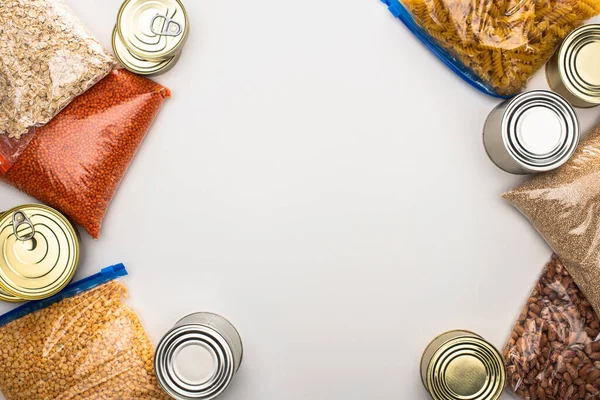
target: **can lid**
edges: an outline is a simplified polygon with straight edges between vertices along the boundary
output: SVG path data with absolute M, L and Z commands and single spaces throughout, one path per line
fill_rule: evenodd
M 186 400 L 197 399 L 208 400 L 213 399 L 222 393 L 229 385 L 235 373 L 235 363 L 231 347 L 225 338 L 215 330 L 207 326 L 197 324 L 181 325 L 172 329 L 162 338 L 156 350 L 155 357 L 155 372 L 160 386 L 173 398 L 179 400 Z
M 564 40 L 558 52 L 558 62 L 559 72 L 564 85 L 571 94 L 587 103 L 594 104 L 600 104 L 600 24 L 588 24 L 580 27 L 569 34 Z
M 580 125 L 576 114 L 572 106 L 561 96 L 553 92 L 545 90 L 536 90 L 523 93 L 511 100 L 504 113 L 502 124 L 502 137 L 506 148 L 516 162 L 526 169 L 535 172 L 543 172 L 557 168 L 568 160 L 575 151 L 580 139 Z
M 13 303 L 17 303 L 24 302 L 25 300 L 12 295 L 8 293 L 1 290 L 0 291 L 0 300 L 3 301 Z
M 117 19 L 117 31 L 124 46 L 133 54 L 144 60 L 151 61 L 161 61 L 170 59 L 181 51 L 189 33 L 189 23 L 186 11 L 180 0 L 126 0 L 120 8 Z
M 465 336 L 452 339 L 440 347 L 434 355 L 429 364 L 426 375 L 427 386 L 432 397 L 436 400 L 497 400 L 503 392 L 506 380 L 506 375 L 501 355 L 493 346 L 481 338 L 473 336 Z
M 165 60 L 153 61 L 145 60 L 137 56 L 126 48 L 118 34 L 117 27 L 116 26 L 113 31 L 112 40 L 112 45 L 114 53 L 119 62 L 127 69 L 130 71 L 140 75 L 156 75 L 167 71 L 175 65 L 179 58 L 181 53 Z
M 36 300 L 48 297 L 58 292 L 67 285 L 74 275 L 79 259 L 79 243 L 75 229 L 68 220 L 54 209 L 41 205 L 25 205 L 11 209 L 0 217 L 0 245 L 3 256 L 0 260 L 0 290 L 12 296 L 25 300 Z

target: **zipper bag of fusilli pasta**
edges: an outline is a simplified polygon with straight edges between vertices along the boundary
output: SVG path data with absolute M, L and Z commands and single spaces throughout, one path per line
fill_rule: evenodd
M 47 299 L 28 303 L 0 317 L 0 390 L 7 400 L 39 400 L 62 399 L 111 400 L 133 399 L 140 400 L 165 400 L 169 398 L 158 385 L 153 368 L 153 347 L 137 315 L 124 301 L 128 291 L 118 278 L 128 275 L 125 266 L 119 264 L 104 269 L 99 273 L 70 284 L 61 292 Z
M 510 97 L 522 91 L 530 77 L 546 63 L 562 40 L 573 30 L 589 19 L 600 13 L 600 0 L 389 0 L 380 0 L 386 4 L 393 15 L 398 18 L 445 64 L 468 83 L 486 93 L 498 97 Z

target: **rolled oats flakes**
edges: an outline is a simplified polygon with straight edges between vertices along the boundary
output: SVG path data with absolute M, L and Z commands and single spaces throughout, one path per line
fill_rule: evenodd
M 65 3 L 61 0 L 1 0 L 0 6 L 0 133 L 14 139 L 18 139 L 32 127 L 43 125 L 48 122 L 76 97 L 84 92 L 108 73 L 114 65 L 113 59 L 93 37 Z

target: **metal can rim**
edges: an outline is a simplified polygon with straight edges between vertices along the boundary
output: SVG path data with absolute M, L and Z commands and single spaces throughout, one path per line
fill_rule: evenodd
M 561 44 L 557 52 L 558 59 L 557 59 L 560 78 L 566 90 L 577 99 L 584 103 L 589 107 L 600 105 L 600 86 L 592 85 L 586 85 L 578 73 L 577 68 L 574 64 L 581 48 L 590 43 L 596 42 L 600 43 L 600 24 L 589 24 L 578 27 L 567 35 Z M 594 33 L 593 37 L 588 36 Z
M 442 371 L 439 362 L 445 363 L 454 361 L 457 353 L 468 355 L 481 363 L 485 369 L 487 377 L 485 385 L 476 393 L 471 394 L 464 398 L 484 400 L 497 400 L 503 392 L 506 384 L 506 373 L 502 356 L 496 348 L 476 333 L 463 330 L 455 330 L 453 331 L 445 332 L 433 339 L 426 348 L 422 356 L 421 367 L 423 367 L 424 358 L 431 346 L 436 345 L 426 366 L 425 377 L 422 370 L 421 375 L 424 386 L 434 400 L 454 400 L 461 398 L 448 384 L 444 379 L 445 375 L 436 377 L 436 372 Z M 434 343 L 445 336 L 451 336 L 446 340 L 442 341 L 439 345 Z M 453 332 L 460 335 L 452 336 Z
M 178 45 L 168 51 L 163 53 L 159 53 L 159 55 L 135 49 L 128 44 L 129 42 L 123 33 L 121 25 L 125 9 L 131 3 L 138 0 L 125 0 L 122 4 L 118 12 L 117 17 L 116 29 L 121 40 L 124 45 L 129 51 L 143 59 L 150 61 L 163 61 L 168 60 L 177 55 L 181 52 L 188 38 L 190 29 L 189 24 L 189 18 L 186 10 L 181 0 L 168 0 L 178 3 L 183 12 L 184 16 L 186 22 L 182 34 L 183 36 Z
M 480 337 L 479 335 L 471 331 L 460 329 L 452 329 L 454 330 L 447 331 L 440 334 L 433 338 L 427 345 L 421 356 L 420 365 L 421 370 L 424 360 L 425 360 L 425 356 L 430 347 L 439 339 L 445 336 L 455 333 L 464 333 L 468 335 L 473 335 L 476 337 Z M 420 374 L 423 385 L 427 387 L 425 380 L 424 374 L 421 372 Z M 444 345 L 448 341 L 453 339 L 454 337 L 441 343 L 438 348 Z
M 580 129 L 580 123 L 577 114 L 569 102 L 560 94 L 547 90 L 534 90 L 522 93 L 510 100 L 503 114 L 501 132 L 502 130 L 502 140 L 505 147 L 515 162 L 522 168 L 531 172 L 545 172 L 556 169 L 568 161 L 575 151 L 579 142 L 581 134 Z M 556 114 L 561 116 L 566 127 L 566 136 L 559 152 L 549 154 L 547 158 L 537 158 L 529 157 L 515 145 L 517 133 L 515 127 L 517 122 L 513 118 L 514 113 L 521 110 L 523 106 L 532 101 L 541 101 L 539 100 L 554 101 L 555 106 L 553 110 Z
M 72 266 L 68 274 L 64 279 L 62 283 L 52 290 L 42 294 L 34 295 L 24 294 L 6 285 L 0 278 L 0 289 L 11 295 L 24 300 L 24 301 L 39 300 L 49 297 L 59 292 L 67 286 L 75 274 L 79 263 L 80 251 L 80 245 L 79 238 L 77 231 L 73 225 L 64 215 L 54 208 L 41 204 L 29 203 L 23 205 L 17 206 L 10 209 L 1 215 L 0 216 L 0 220 L 4 218 L 5 216 L 24 208 L 38 208 L 46 211 L 52 214 L 63 222 L 71 236 L 74 244 Z
M 119 40 L 124 47 L 126 52 L 127 51 L 131 52 L 123 43 L 119 34 L 116 24 L 113 30 L 111 42 L 113 48 L 113 52 L 119 63 L 126 69 L 136 74 L 144 76 L 152 76 L 161 74 L 167 72 L 175 66 L 179 59 L 182 53 L 181 51 L 175 55 L 165 60 L 155 61 L 150 61 L 146 60 L 146 62 L 152 62 L 157 63 L 157 68 L 150 70 L 146 70 L 137 68 L 132 64 L 126 61 L 121 53 L 117 49 L 117 45 L 116 41 Z
M 162 337 L 156 349 L 155 354 L 154 367 L 157 380 L 161 387 L 171 396 L 175 399 L 184 400 L 193 400 L 197 399 L 206 400 L 210 400 L 215 398 L 228 388 L 236 372 L 233 351 L 229 342 L 221 333 L 209 326 L 198 324 L 187 324 L 172 328 Z M 173 351 L 169 351 L 169 344 L 178 334 L 188 332 L 194 328 L 196 333 L 200 332 L 204 333 L 206 337 L 217 340 L 221 347 L 220 350 L 224 351 L 220 366 L 224 372 L 223 376 L 216 387 L 211 389 L 207 393 L 201 392 L 195 397 L 191 391 L 183 393 L 176 391 L 167 383 L 177 383 L 170 379 L 166 380 L 166 376 L 170 376 L 169 372 L 169 368 L 164 366 L 165 358 Z M 182 346 L 179 343 L 176 348 Z
M 4 292 L 0 288 L 0 301 L 2 301 L 10 303 L 21 303 L 25 301 L 25 300 L 9 294 Z M 0 220 L 3 218 L 6 213 L 7 212 L 1 212 L 0 215 Z
M 209 314 L 218 317 L 227 322 L 230 328 L 233 329 L 239 340 L 240 348 L 240 357 L 236 371 L 240 368 L 244 357 L 244 345 L 241 339 L 241 335 L 238 329 L 226 318 L 218 314 L 212 312 L 204 311 L 200 311 L 202 312 L 197 312 L 189 314 L 183 317 L 176 322 L 175 325 L 176 326 L 189 317 L 198 314 Z M 225 338 L 226 342 L 229 339 Z

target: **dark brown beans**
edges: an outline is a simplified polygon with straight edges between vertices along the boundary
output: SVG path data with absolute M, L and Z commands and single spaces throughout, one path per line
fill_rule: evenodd
M 600 400 L 600 341 L 596 333 L 600 325 L 600 321 L 558 258 L 555 255 L 546 267 L 525 308 L 528 317 L 518 320 L 504 349 L 509 387 L 519 398 L 526 400 L 541 400 L 547 398 L 559 400 L 592 398 Z

